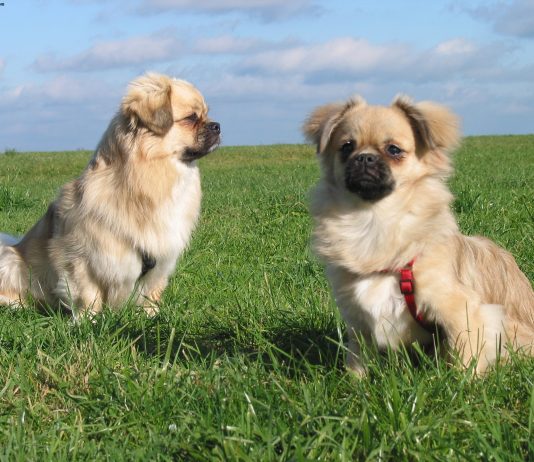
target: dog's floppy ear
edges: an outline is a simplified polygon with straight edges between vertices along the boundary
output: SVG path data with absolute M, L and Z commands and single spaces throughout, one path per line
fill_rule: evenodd
M 421 155 L 430 150 L 439 150 L 447 152 L 453 151 L 459 144 L 461 138 L 459 121 L 458 117 L 443 106 L 435 103 L 426 101 L 415 104 L 410 98 L 404 95 L 399 95 L 395 99 L 392 105 L 402 111 L 409 120 L 415 135 L 417 155 Z
M 332 103 L 316 108 L 306 120 L 303 125 L 302 130 L 307 140 L 317 145 L 317 152 L 320 153 L 324 151 L 331 137 L 333 132 L 347 111 L 357 105 L 362 105 L 367 103 L 359 96 L 355 96 L 345 103 Z
M 171 100 L 172 82 L 168 77 L 159 74 L 149 73 L 131 82 L 127 93 L 123 99 L 121 109 L 124 115 L 130 119 L 130 126 L 135 127 L 141 125 L 145 126 L 153 132 L 159 135 L 164 135 L 172 127 L 173 119 Z

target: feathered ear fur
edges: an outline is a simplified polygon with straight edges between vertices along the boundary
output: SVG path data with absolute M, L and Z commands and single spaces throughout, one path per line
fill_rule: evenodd
M 317 145 L 317 152 L 320 153 L 325 150 L 331 137 L 333 132 L 348 110 L 358 105 L 366 105 L 365 100 L 359 96 L 355 96 L 345 103 L 332 103 L 316 108 L 306 120 L 303 125 L 302 130 L 307 140 Z
M 398 95 L 391 105 L 401 110 L 409 120 L 415 134 L 416 139 L 417 155 L 423 155 L 426 151 L 438 150 L 449 153 L 455 149 L 459 145 L 461 137 L 458 117 L 445 107 L 435 103 L 426 101 L 415 104 L 410 98 L 404 95 Z
M 173 119 L 171 100 L 172 82 L 168 77 L 159 74 L 149 73 L 131 82 L 127 94 L 123 99 L 121 109 L 123 114 L 130 119 L 130 125 L 133 127 L 143 125 L 153 132 L 159 135 L 164 135 L 172 127 Z

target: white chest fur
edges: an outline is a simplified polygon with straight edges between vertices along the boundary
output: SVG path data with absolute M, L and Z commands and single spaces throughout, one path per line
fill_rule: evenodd
M 142 247 L 145 251 L 154 255 L 178 254 L 186 247 L 199 216 L 201 201 L 201 188 L 199 171 L 197 165 L 185 165 L 181 163 L 176 167 L 180 169 L 180 176 L 173 188 L 171 196 L 160 205 L 154 213 L 152 232 L 146 233 L 144 242 Z
M 331 283 L 336 301 L 342 316 L 347 325 L 349 333 L 362 334 L 367 337 L 372 336 L 380 347 L 390 346 L 396 348 L 402 343 L 407 344 L 417 341 L 424 343 L 431 341 L 431 335 L 414 320 L 407 308 L 406 303 L 399 287 L 398 276 L 394 274 L 374 274 L 364 277 L 359 277 L 346 271 L 341 268 L 329 265 L 327 269 L 327 274 Z
M 161 253 L 165 251 L 165 244 L 161 250 L 161 241 L 166 241 L 168 245 L 176 251 L 181 252 L 186 246 L 193 230 L 197 222 L 200 211 L 201 192 L 200 187 L 200 174 L 196 164 L 185 165 L 179 162 L 179 168 L 182 170 L 180 180 L 174 185 L 171 197 L 160 206 L 157 212 L 157 219 L 159 219 L 161 234 L 159 237 L 159 242 L 152 242 L 150 247 L 154 249 L 154 253 L 158 252 Z

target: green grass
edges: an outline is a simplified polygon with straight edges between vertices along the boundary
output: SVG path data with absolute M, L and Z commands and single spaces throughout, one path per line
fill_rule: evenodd
M 310 220 L 307 212 L 308 192 L 319 176 L 312 147 L 282 146 L 223 148 L 201 161 L 204 194 L 202 220 L 165 294 L 161 314 L 149 320 L 130 306 L 77 325 L 58 313 L 44 315 L 31 310 L 0 310 L 0 460 L 229 460 L 233 461 L 308 460 L 534 460 L 534 360 L 520 356 L 479 380 L 424 353 L 369 354 L 370 376 L 357 381 L 343 370 L 343 327 L 320 266 L 309 250 Z M 534 136 L 467 138 L 456 157 L 457 173 L 450 183 L 457 197 L 454 207 L 464 233 L 488 235 L 512 252 L 530 280 L 534 280 Z M 60 185 L 83 170 L 90 152 L 18 154 L 0 157 L 0 230 L 23 234 L 43 213 Z

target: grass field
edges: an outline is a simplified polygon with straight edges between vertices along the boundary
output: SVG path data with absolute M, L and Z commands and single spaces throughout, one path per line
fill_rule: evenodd
M 479 380 L 430 356 L 403 352 L 371 355 L 369 377 L 357 381 L 343 370 L 343 328 L 321 268 L 309 249 L 310 219 L 307 212 L 308 192 L 319 175 L 311 146 L 279 146 L 223 148 L 200 162 L 204 192 L 202 217 L 193 239 L 165 293 L 161 314 L 149 320 L 131 306 L 76 325 L 60 314 L 43 315 L 31 310 L 0 309 L 0 460 L 228 460 L 232 461 L 369 460 L 474 460 L 517 461 L 534 460 L 534 360 L 519 357 Z M 464 233 L 485 234 L 512 252 L 530 280 L 534 282 L 534 136 L 467 138 L 456 157 L 457 173 L 450 183 L 457 197 L 454 207 Z M 17 154 L 0 155 L 0 231 L 21 234 L 40 217 L 61 184 L 81 172 L 91 153 L 83 152 Z

